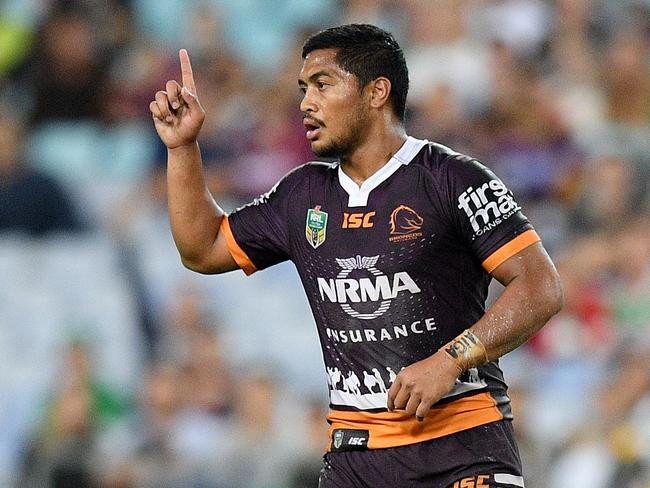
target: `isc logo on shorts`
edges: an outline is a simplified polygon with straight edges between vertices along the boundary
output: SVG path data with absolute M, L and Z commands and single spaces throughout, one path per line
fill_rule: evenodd
M 455 482 L 452 486 L 452 488 L 488 488 L 492 487 L 525 488 L 523 477 L 516 475 L 501 473 L 491 475 L 487 474 L 475 476 L 469 476 Z M 490 484 L 491 478 L 495 484 Z
M 467 477 L 455 482 L 452 488 L 490 488 L 489 482 L 490 476 L 488 475 L 481 475 L 475 476 Z
M 366 450 L 369 437 L 369 430 L 353 429 L 335 429 L 332 433 L 332 440 L 331 451 L 336 452 L 358 450 Z

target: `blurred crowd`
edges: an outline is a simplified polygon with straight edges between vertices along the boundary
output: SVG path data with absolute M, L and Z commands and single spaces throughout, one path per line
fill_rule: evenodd
M 180 266 L 166 218 L 165 152 L 153 129 L 147 104 L 168 79 L 179 79 L 178 48 L 187 47 L 192 59 L 199 97 L 208 114 L 200 138 L 209 187 L 228 212 L 269 188 L 288 170 L 313 158 L 302 129 L 297 82 L 302 41 L 311 33 L 338 23 L 369 22 L 392 31 L 405 50 L 412 78 L 406 125 L 409 134 L 445 144 L 487 163 L 515 193 L 557 264 L 566 290 L 566 307 L 531 342 L 502 359 L 513 403 L 528 488 L 650 488 L 650 0 L 5 0 L 0 2 L 0 461 L 0 487 L 195 488 L 316 488 L 320 459 L 326 444 L 327 388 L 313 322 L 292 266 L 282 265 L 246 279 L 240 271 L 213 278 L 196 275 Z

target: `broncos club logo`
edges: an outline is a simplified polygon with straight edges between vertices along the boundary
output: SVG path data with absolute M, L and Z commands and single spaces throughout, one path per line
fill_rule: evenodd
M 422 236 L 422 232 L 420 232 L 424 222 L 424 219 L 413 209 L 405 205 L 401 205 L 394 209 L 390 216 L 390 234 L 389 241 L 393 242 L 414 239 Z

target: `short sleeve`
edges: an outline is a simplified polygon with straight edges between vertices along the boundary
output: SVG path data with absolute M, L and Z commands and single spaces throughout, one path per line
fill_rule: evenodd
M 509 189 L 491 170 L 476 160 L 465 157 L 451 157 L 447 162 L 447 188 L 453 219 L 462 239 L 466 243 L 485 269 L 490 273 L 509 258 L 530 245 L 540 240 L 538 236 Z
M 230 253 L 241 269 L 248 275 L 289 259 L 289 241 L 287 221 L 287 211 L 292 192 L 298 177 L 299 168 L 287 175 L 267 193 L 262 195 L 249 204 L 239 208 L 223 219 L 220 231 L 225 233 Z

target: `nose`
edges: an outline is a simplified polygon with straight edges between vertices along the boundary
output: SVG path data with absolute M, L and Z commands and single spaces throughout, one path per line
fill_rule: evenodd
M 313 112 L 317 111 L 317 108 L 310 93 L 312 91 L 309 89 L 307 89 L 304 94 L 300 104 L 300 108 L 301 112 L 305 113 Z

